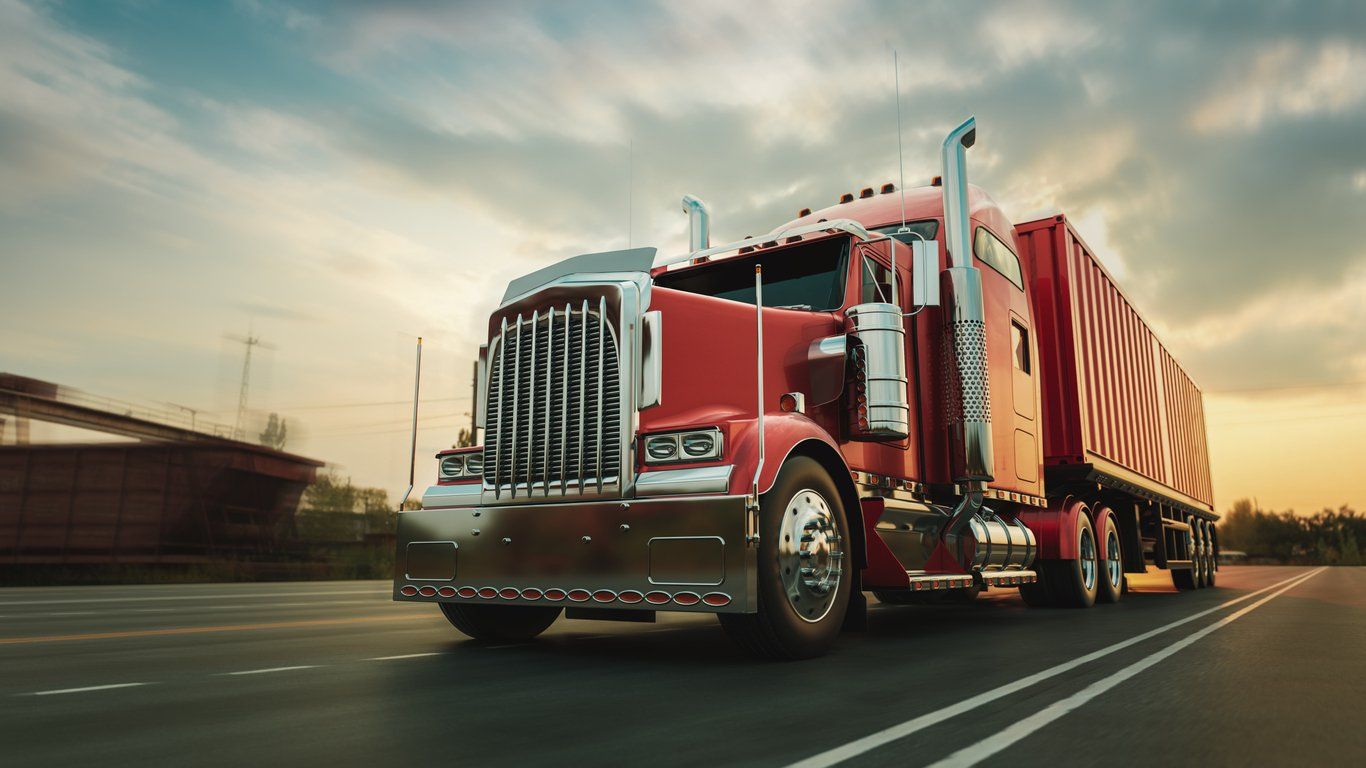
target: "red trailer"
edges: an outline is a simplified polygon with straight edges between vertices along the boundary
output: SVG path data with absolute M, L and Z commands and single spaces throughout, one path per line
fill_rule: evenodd
M 1068 489 L 1109 488 L 1125 500 L 1123 514 L 1149 520 L 1149 526 L 1120 526 L 1124 531 L 1141 532 L 1142 547 L 1162 567 L 1178 568 L 1178 583 L 1189 581 L 1193 572 L 1182 568 L 1191 558 L 1184 548 L 1189 527 L 1212 540 L 1215 519 L 1201 391 L 1160 340 L 1065 216 L 1058 214 L 1015 225 L 1021 259 L 1030 277 L 1035 315 L 1039 330 L 1043 401 L 1045 476 L 1052 494 Z M 1144 518 L 1128 499 L 1158 511 Z M 1134 570 L 1142 572 L 1143 559 L 1130 558 Z
M 663 258 L 650 248 L 580 255 L 513 281 L 490 320 L 474 392 L 483 445 L 439 453 L 439 482 L 424 493 L 422 509 L 400 514 L 394 599 L 435 602 L 455 627 L 478 639 L 532 638 L 560 617 L 651 621 L 656 611 L 710 612 L 744 648 L 769 656 L 800 659 L 825 653 L 842 628 L 862 623 L 869 591 L 888 604 L 970 599 L 985 589 L 1018 589 L 1029 605 L 1081 607 L 1120 600 L 1126 573 L 1168 567 L 1178 588 L 1213 586 L 1216 550 L 1200 394 L 1062 216 L 1014 226 L 987 194 L 966 182 L 966 151 L 976 140 L 971 118 L 948 135 L 942 147 L 943 181 L 922 188 L 869 187 L 754 238 L 712 246 L 707 206 L 685 196 L 693 233 L 688 251 Z

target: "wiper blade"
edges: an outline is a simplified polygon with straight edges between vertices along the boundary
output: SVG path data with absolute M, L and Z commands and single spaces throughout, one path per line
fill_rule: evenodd
M 812 306 L 808 304 L 791 304 L 787 305 L 774 305 L 773 308 L 788 309 L 809 311 L 812 310 Z

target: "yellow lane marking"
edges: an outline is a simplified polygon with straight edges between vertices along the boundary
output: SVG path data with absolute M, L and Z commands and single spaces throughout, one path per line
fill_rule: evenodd
M 440 615 L 407 615 L 401 616 L 362 617 L 343 619 L 330 619 L 272 622 L 249 624 L 170 628 L 25 637 L 0 638 L 0 645 L 16 645 L 91 640 L 168 636 L 225 632 L 232 632 L 295 628 L 412 621 L 439 619 Z

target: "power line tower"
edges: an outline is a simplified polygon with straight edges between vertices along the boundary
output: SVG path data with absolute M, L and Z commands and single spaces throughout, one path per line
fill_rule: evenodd
M 245 345 L 245 351 L 237 412 L 234 424 L 233 437 L 238 440 L 244 439 L 243 423 L 247 409 L 252 355 L 253 348 L 259 346 L 265 349 L 275 350 L 274 346 L 263 342 L 259 336 L 255 336 L 250 329 L 246 337 L 230 335 L 226 338 Z

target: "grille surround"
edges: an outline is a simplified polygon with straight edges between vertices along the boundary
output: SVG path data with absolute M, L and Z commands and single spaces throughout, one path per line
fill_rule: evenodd
M 621 495 L 625 490 L 623 467 L 630 468 L 628 433 L 634 423 L 630 334 L 621 334 L 618 324 L 627 309 L 624 293 L 599 284 L 594 290 L 533 296 L 495 316 L 494 332 L 489 347 L 483 482 L 483 504 L 518 503 Z

